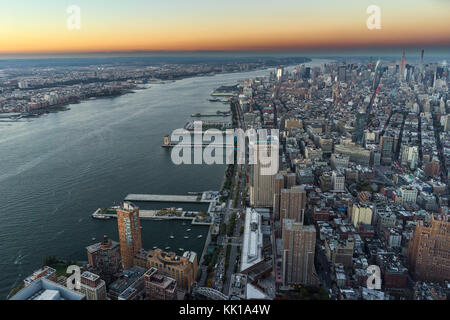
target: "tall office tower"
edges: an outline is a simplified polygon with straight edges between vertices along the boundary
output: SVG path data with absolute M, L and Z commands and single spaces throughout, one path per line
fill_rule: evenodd
M 285 179 L 284 175 L 280 174 L 276 174 L 274 178 L 274 190 L 273 213 L 275 221 L 280 219 L 280 209 L 281 193 L 282 191 L 285 187 Z
M 408 249 L 408 261 L 412 274 L 419 280 L 440 282 L 450 279 L 450 223 L 447 216 L 443 217 L 439 215 L 437 219 L 433 216 L 428 227 L 421 223 L 417 225 L 412 239 L 410 239 Z
M 284 74 L 284 68 L 285 67 L 281 66 L 277 68 L 277 79 L 279 82 L 282 78 Z
M 403 50 L 403 54 L 400 66 L 400 78 L 401 80 L 405 80 L 406 63 L 406 59 L 405 50 Z
M 166 276 L 161 273 L 155 268 L 151 268 L 144 274 L 146 293 L 146 300 L 176 300 L 177 296 L 177 282 L 172 278 Z
M 134 265 L 134 256 L 142 249 L 141 228 L 139 213 L 139 208 L 133 204 L 125 201 L 122 206 L 117 211 L 118 226 L 122 261 L 123 268 L 126 270 L 132 268 Z
M 346 80 L 346 65 L 342 65 L 338 67 L 338 81 L 343 82 L 347 81 Z
M 257 159 L 256 164 L 251 166 L 251 174 L 250 197 L 251 206 L 256 207 L 273 207 L 274 195 L 274 180 L 275 174 L 269 176 L 271 166 L 276 164 L 271 163 L 267 164 L 262 164 L 259 156 L 260 152 L 267 152 L 268 155 L 271 156 L 272 149 L 269 144 L 266 143 L 264 144 L 259 143 L 254 146 L 254 153 Z M 274 160 L 278 161 L 278 155 L 275 157 L 271 157 L 272 159 L 277 158 Z M 277 150 L 278 153 L 278 147 Z
M 89 266 L 90 266 L 89 270 L 91 270 L 109 283 L 109 280 L 111 280 L 115 274 L 119 273 L 122 267 L 121 264 L 120 243 L 110 240 L 105 234 L 103 241 L 86 247 L 88 258 Z
M 392 154 L 394 141 L 393 137 L 387 136 L 382 136 L 380 139 L 380 144 L 381 160 L 382 164 L 390 165 L 392 161 Z
M 375 67 L 374 76 L 372 87 L 373 90 L 376 90 L 378 87 L 380 83 L 382 74 L 381 66 L 381 62 L 382 61 L 378 60 Z
M 303 186 L 295 186 L 290 189 L 284 189 L 281 191 L 280 208 L 280 220 L 283 225 L 283 220 L 288 219 L 293 220 L 296 222 L 303 224 L 304 216 L 304 212 L 306 205 L 306 193 Z
M 316 232 L 314 226 L 310 225 L 306 226 L 293 220 L 285 219 L 283 222 L 283 257 L 282 261 L 283 271 L 283 285 L 290 285 L 300 284 L 304 285 L 315 286 L 319 283 L 314 266 L 314 261 L 316 237 Z
M 104 280 L 103 280 L 97 275 L 86 270 L 81 276 L 80 281 L 80 291 L 86 296 L 86 300 L 106 300 L 106 284 Z
M 311 77 L 311 69 L 310 67 L 306 67 L 304 70 L 303 77 L 304 80 L 310 79 Z
M 360 145 L 364 144 L 363 143 L 364 137 L 364 132 L 366 124 L 366 114 L 360 111 L 356 115 L 355 134 L 355 142 Z
M 421 52 L 420 68 L 420 72 L 423 73 L 424 69 L 424 49 L 422 49 Z
M 289 189 L 294 186 L 296 185 L 296 174 L 294 173 L 288 173 L 286 176 L 286 188 Z

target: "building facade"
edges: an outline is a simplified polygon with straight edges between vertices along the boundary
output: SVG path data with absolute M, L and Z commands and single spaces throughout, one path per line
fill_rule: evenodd
M 156 268 L 161 274 L 176 280 L 180 287 L 187 291 L 190 291 L 191 287 L 196 281 L 198 273 L 198 266 L 197 255 L 195 252 L 189 251 L 185 252 L 182 257 L 170 252 L 166 252 L 159 249 L 154 250 L 146 251 L 142 250 L 135 256 L 135 264 L 147 269 Z
M 122 263 L 124 270 L 131 269 L 134 265 L 134 256 L 142 249 L 141 230 L 139 212 L 139 208 L 129 202 L 125 202 L 120 209 L 117 209 L 117 215 L 120 244 Z
M 87 300 L 106 300 L 106 284 L 104 280 L 103 280 L 97 275 L 88 271 L 82 273 L 80 281 L 80 289 L 81 293 L 85 295 Z
M 89 265 L 93 272 L 99 275 L 104 279 L 108 281 L 113 278 L 114 275 L 120 272 L 122 268 L 121 263 L 120 243 L 113 241 L 106 236 L 105 235 L 102 242 L 94 244 L 90 246 L 86 247 Z
M 270 171 L 270 167 L 275 164 L 263 164 L 260 160 L 260 153 L 265 152 L 269 155 L 272 151 L 270 146 L 266 144 L 256 144 L 254 147 L 254 156 L 256 160 L 256 164 L 251 166 L 250 200 L 252 207 L 268 207 L 272 208 L 274 199 L 274 179 L 275 175 L 271 175 L 267 174 L 266 170 Z M 269 156 L 273 159 L 274 157 L 278 161 L 278 157 Z
M 318 279 L 315 271 L 314 264 L 316 233 L 314 226 L 306 226 L 293 220 L 285 219 L 283 222 L 283 279 L 284 285 L 298 285 L 298 284 L 314 286 L 318 285 Z
M 306 193 L 303 186 L 295 186 L 290 189 L 284 189 L 281 191 L 280 210 L 280 216 L 281 222 L 285 219 L 292 219 L 298 222 L 303 223 L 303 218 L 304 212 L 306 205 Z
M 162 274 L 155 268 L 150 268 L 146 273 L 144 277 L 145 278 L 146 298 L 148 300 L 176 300 L 177 296 L 177 282 L 172 278 L 166 276 Z
M 447 217 L 435 219 L 433 216 L 429 226 L 424 226 L 421 222 L 417 225 L 412 239 L 410 240 L 408 248 L 408 261 L 411 272 L 417 279 L 425 281 L 434 281 L 438 282 L 450 279 L 450 223 Z

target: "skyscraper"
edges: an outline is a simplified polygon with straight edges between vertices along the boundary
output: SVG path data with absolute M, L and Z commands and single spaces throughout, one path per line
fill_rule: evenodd
M 424 49 L 422 49 L 421 52 L 420 68 L 420 72 L 423 73 L 424 69 Z
M 413 238 L 409 241 L 408 250 L 408 261 L 411 272 L 417 279 L 427 281 L 434 281 L 438 282 L 450 279 L 450 223 L 447 216 L 444 217 L 440 216 L 436 219 L 433 215 L 429 226 L 425 226 L 421 223 L 417 224 Z
M 294 186 L 296 185 L 296 174 L 291 172 L 292 173 L 287 173 L 286 178 L 286 188 L 289 189 Z
M 128 202 L 124 202 L 120 209 L 117 209 L 118 228 L 119 232 L 121 255 L 123 268 L 126 270 L 132 268 L 134 264 L 134 257 L 142 247 L 141 233 L 141 229 L 139 213 L 139 208 L 133 204 Z
M 284 74 L 284 68 L 285 67 L 281 66 L 277 68 L 277 79 L 279 82 L 282 78 Z
M 361 145 L 363 144 L 364 132 L 366 124 L 366 114 L 360 111 L 356 114 L 355 133 L 355 140 L 357 144 Z
M 304 211 L 306 203 L 306 193 L 303 186 L 295 186 L 290 189 L 283 189 L 281 193 L 280 210 L 280 218 L 282 224 L 284 219 L 290 219 L 296 221 L 294 222 L 303 223 L 304 215 Z
M 347 81 L 346 80 L 346 65 L 342 65 L 338 67 L 338 81 L 343 82 Z
M 313 286 L 318 285 L 318 278 L 315 271 L 314 264 L 316 233 L 314 226 L 305 226 L 301 223 L 286 218 L 283 222 L 283 285 L 294 285 L 299 284 Z
M 285 186 L 285 179 L 284 175 L 280 174 L 276 174 L 274 178 L 274 195 L 273 214 L 276 221 L 280 218 L 280 211 L 281 193 Z
M 390 136 L 382 136 L 380 139 L 380 144 L 381 160 L 382 164 L 386 164 L 390 165 L 392 161 L 392 157 L 394 142 L 394 138 Z
M 263 170 L 267 170 L 271 167 L 272 163 L 266 164 L 261 163 L 259 156 L 260 152 L 267 152 L 271 156 L 272 149 L 268 143 L 259 143 L 254 146 L 254 151 L 256 162 L 256 164 L 252 165 L 251 176 L 250 194 L 250 198 L 251 206 L 256 207 L 273 207 L 274 195 L 274 179 L 275 175 L 270 175 L 266 174 Z M 278 160 L 278 154 L 275 158 Z M 272 159 L 275 157 L 271 157 Z
M 406 63 L 406 59 L 405 50 L 403 50 L 403 54 L 400 66 L 400 80 L 405 80 Z

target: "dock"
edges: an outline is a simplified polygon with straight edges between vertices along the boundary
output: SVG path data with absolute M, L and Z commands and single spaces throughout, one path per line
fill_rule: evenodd
M 144 202 L 170 202 L 177 203 L 175 202 L 188 203 L 210 203 L 212 200 L 202 200 L 202 196 L 184 195 L 167 195 L 145 194 L 129 194 L 125 199 L 125 201 L 129 201 L 131 202 L 135 201 Z
M 181 216 L 174 215 L 170 215 L 162 216 L 158 215 L 159 211 L 157 210 L 140 210 L 139 213 L 140 219 L 145 220 L 165 221 L 174 220 L 180 220 L 189 221 L 191 225 L 206 226 L 211 226 L 213 223 L 213 221 L 207 222 L 197 221 L 197 217 L 200 212 L 194 211 L 183 211 Z M 117 219 L 117 213 L 101 213 L 102 209 L 100 207 L 92 214 L 92 218 L 96 219 L 103 220 Z
M 160 147 L 164 148 L 168 148 L 169 149 L 177 147 L 182 148 L 191 148 L 189 149 L 202 148 L 202 149 L 208 147 L 220 148 L 235 148 L 234 144 L 229 143 L 225 143 L 219 144 L 220 143 L 215 144 L 214 142 L 210 143 L 207 143 L 203 142 L 200 144 L 192 144 L 174 143 L 170 142 L 169 144 L 164 144 Z

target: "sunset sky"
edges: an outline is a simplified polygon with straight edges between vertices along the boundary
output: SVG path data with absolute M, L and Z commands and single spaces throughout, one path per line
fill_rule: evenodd
M 90 52 L 226 50 L 306 50 L 334 48 L 423 46 L 450 47 L 450 1 L 446 0 L 316 0 L 312 1 L 292 0 L 123 0 L 0 0 L 0 54 L 27 53 L 67 53 Z M 366 23 L 368 16 L 366 10 L 369 5 L 378 5 L 381 9 L 382 30 L 367 30 Z M 81 30 L 71 30 L 66 27 L 68 15 L 66 11 L 69 5 L 78 5 L 81 9 Z

